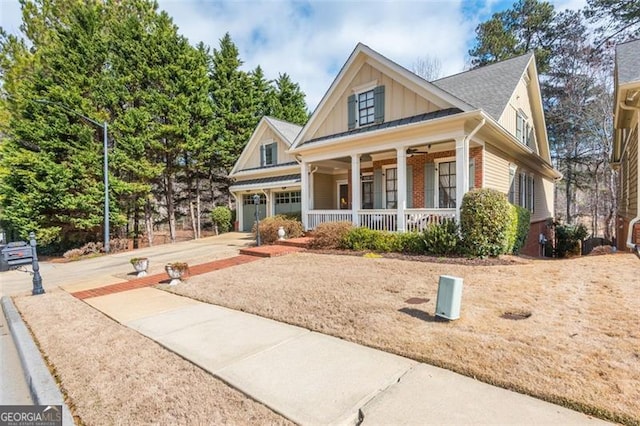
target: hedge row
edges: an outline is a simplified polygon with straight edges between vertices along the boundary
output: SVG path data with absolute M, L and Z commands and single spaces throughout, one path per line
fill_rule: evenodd
M 324 223 L 315 228 L 313 248 L 339 248 L 360 251 L 391 252 L 400 252 L 412 254 L 426 254 L 439 256 L 462 255 L 477 257 L 496 256 L 502 254 L 518 253 L 523 246 L 529 230 L 530 214 L 527 209 L 509 204 L 505 195 L 497 191 L 489 189 L 472 190 L 465 195 L 462 205 L 460 227 L 454 220 L 446 220 L 439 224 L 430 224 L 422 232 L 398 233 L 375 231 L 362 227 L 355 227 L 349 222 Z

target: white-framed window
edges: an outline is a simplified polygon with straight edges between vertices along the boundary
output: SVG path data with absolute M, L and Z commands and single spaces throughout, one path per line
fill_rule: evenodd
M 363 173 L 361 177 L 361 209 L 373 209 L 374 205 L 374 180 L 373 173 Z
M 261 167 L 275 165 L 277 164 L 277 142 L 266 144 L 261 145 L 261 154 L 260 163 Z
M 456 173 L 456 161 L 444 161 L 439 161 L 436 165 L 437 169 L 438 203 L 437 202 L 438 208 L 456 208 L 456 182 L 457 178 Z
M 385 100 L 385 86 L 376 86 L 376 82 L 371 82 L 364 85 L 351 89 L 354 90 L 347 100 L 348 124 L 348 129 L 354 129 L 358 127 L 366 126 L 384 122 Z
M 375 118 L 374 95 L 374 89 L 361 93 L 359 93 L 357 97 L 358 115 L 358 122 L 360 126 L 369 124 L 373 123 Z
M 512 204 L 516 204 L 516 178 L 517 166 L 513 164 L 509 164 L 509 186 L 508 201 Z
M 519 193 L 520 197 L 519 201 L 519 205 L 533 212 L 534 212 L 535 200 L 535 184 L 533 176 L 525 173 L 519 173 Z
M 393 209 L 397 208 L 397 170 L 396 165 L 383 168 L 384 178 L 384 204 L 386 209 Z
M 523 145 L 528 146 L 532 143 L 533 133 L 533 127 L 529 123 L 528 119 L 526 115 L 522 110 L 518 110 L 516 114 L 516 137 Z

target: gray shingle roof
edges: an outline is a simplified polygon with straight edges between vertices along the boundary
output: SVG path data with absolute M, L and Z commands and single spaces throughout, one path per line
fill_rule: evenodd
M 430 120 L 460 113 L 463 112 L 457 108 L 449 108 L 447 109 L 426 113 L 382 123 L 358 128 L 347 131 L 320 137 L 306 141 L 305 144 L 307 144 L 335 138 L 359 133 L 363 133 L 377 130 L 387 128 Z
M 302 128 L 301 126 L 281 120 L 271 117 L 266 117 L 267 120 L 283 135 L 286 140 L 286 143 L 290 146 L 300 132 Z
M 289 174 L 291 175 L 277 176 L 253 179 L 235 182 L 232 186 L 234 187 L 245 186 L 250 186 L 260 184 L 272 183 L 285 182 L 291 182 L 289 181 L 297 182 L 301 181 L 301 174 Z
M 618 84 L 623 84 L 640 81 L 640 39 L 626 43 L 620 44 L 616 46 L 616 65 Z
M 431 83 L 435 85 L 473 106 L 482 109 L 497 121 L 508 103 L 533 54 L 528 52 L 527 54 L 497 63 L 485 66 L 440 79 Z

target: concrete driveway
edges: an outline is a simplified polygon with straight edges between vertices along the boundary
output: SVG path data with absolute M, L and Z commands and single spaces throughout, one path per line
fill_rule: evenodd
M 237 255 L 239 249 L 252 244 L 253 240 L 250 234 L 233 232 L 215 236 L 171 244 L 166 244 L 87 259 L 65 263 L 57 263 L 44 261 L 40 262 L 40 270 L 45 290 L 61 287 L 68 291 L 73 292 L 124 281 L 136 277 L 129 260 L 134 257 L 147 257 L 150 261 L 149 274 L 162 273 L 167 262 L 185 262 L 194 265 L 218 259 L 230 257 Z M 21 271 L 13 270 L 0 273 L 0 296 L 30 293 L 32 288 L 32 275 Z

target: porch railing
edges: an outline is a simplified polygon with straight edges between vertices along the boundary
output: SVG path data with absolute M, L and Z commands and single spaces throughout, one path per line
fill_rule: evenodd
M 426 228 L 429 224 L 436 223 L 441 223 L 447 219 L 455 219 L 455 209 L 405 209 L 406 232 L 421 231 Z M 397 210 L 378 209 L 374 210 L 367 209 L 358 211 L 358 221 L 360 225 L 375 230 L 397 231 Z M 352 221 L 352 210 L 312 210 L 307 213 L 307 225 L 309 229 L 314 229 L 321 223 L 327 222 Z
M 424 230 L 428 225 L 435 223 L 441 223 L 445 220 L 450 219 L 455 219 L 456 211 L 455 209 L 405 209 L 405 216 L 406 230 L 409 232 Z
M 314 229 L 320 224 L 326 222 L 336 222 L 345 221 L 352 222 L 352 214 L 351 210 L 313 210 L 307 213 L 307 217 L 308 221 L 307 225 L 309 229 Z
M 397 231 L 397 214 L 396 210 L 377 209 L 377 210 L 366 209 L 366 210 L 358 210 L 358 217 L 360 226 L 366 227 L 373 230 L 386 231 Z

